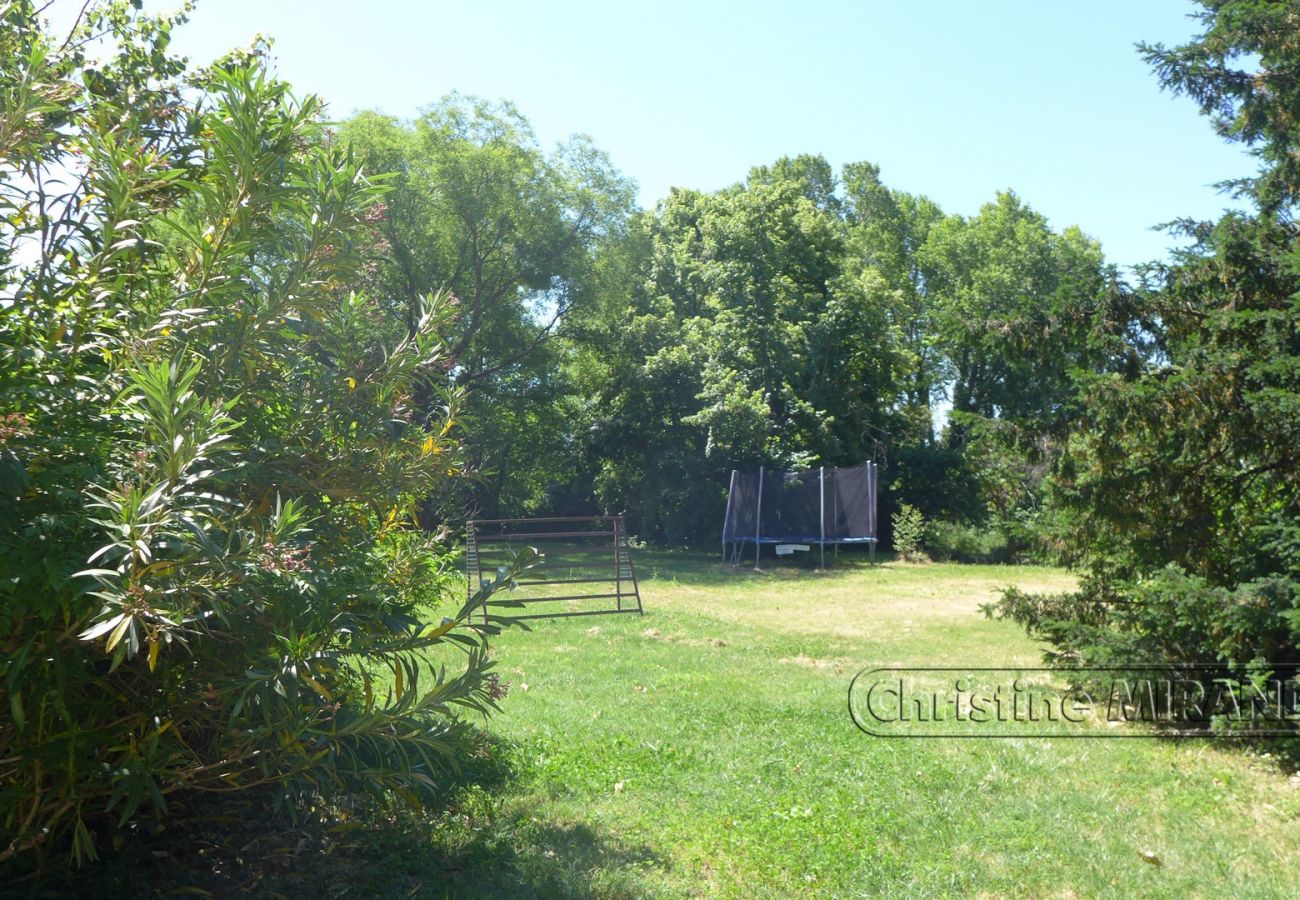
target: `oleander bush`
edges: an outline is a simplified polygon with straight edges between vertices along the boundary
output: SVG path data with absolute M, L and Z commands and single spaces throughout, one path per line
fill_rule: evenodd
M 458 450 L 449 435 L 458 406 L 440 333 L 453 309 L 433 296 L 410 327 L 375 298 L 354 291 L 377 256 L 383 193 L 321 123 L 319 100 L 295 98 L 255 47 L 194 72 L 167 52 L 171 31 L 184 16 L 150 17 L 117 2 L 91 8 L 68 41 L 46 33 L 31 2 L 0 3 L 0 692 L 0 857 L 10 870 L 91 860 L 145 820 L 162 820 L 179 799 L 268 787 L 285 812 L 308 808 L 315 798 L 422 802 L 467 745 L 470 726 L 457 711 L 489 712 L 503 693 L 486 652 L 485 587 L 466 603 L 453 598 L 449 550 L 416 521 L 416 501 L 458 472 Z

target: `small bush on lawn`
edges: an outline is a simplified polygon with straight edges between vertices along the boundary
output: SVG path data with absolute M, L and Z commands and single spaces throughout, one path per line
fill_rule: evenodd
M 893 549 L 900 558 L 909 561 L 921 561 L 926 558 L 922 547 L 925 536 L 926 522 L 920 510 L 904 502 L 891 518 L 893 529 Z
M 434 302 L 413 329 L 395 328 L 379 301 L 349 292 L 375 253 L 381 192 L 318 124 L 319 102 L 294 99 L 253 50 L 189 77 L 166 50 L 174 19 L 142 16 L 124 2 L 92 9 L 67 43 L 45 34 L 29 1 L 0 5 L 0 629 L 0 862 L 24 868 L 35 859 L 85 861 L 118 842 L 141 816 L 162 817 L 175 799 L 272 785 L 288 811 L 317 798 L 430 797 L 467 737 L 456 708 L 488 711 L 499 696 L 483 643 L 491 626 L 469 620 L 485 591 L 432 626 L 421 615 L 450 594 L 448 554 L 412 523 L 416 500 L 456 471 L 457 448 L 447 439 L 458 398 L 447 392 L 438 417 L 413 418 L 447 383 L 438 331 L 446 311 Z M 106 60 L 87 59 L 91 36 L 107 33 Z

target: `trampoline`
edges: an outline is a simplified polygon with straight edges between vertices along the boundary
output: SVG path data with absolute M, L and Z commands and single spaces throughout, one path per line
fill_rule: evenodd
M 762 545 L 819 546 L 823 567 L 827 544 L 838 550 L 839 544 L 865 544 L 870 546 L 873 559 L 877 535 L 877 464 L 868 462 L 852 467 L 835 467 L 775 472 L 762 469 L 747 474 L 732 470 L 722 540 L 724 558 L 737 565 L 747 544 L 754 544 L 757 567 Z

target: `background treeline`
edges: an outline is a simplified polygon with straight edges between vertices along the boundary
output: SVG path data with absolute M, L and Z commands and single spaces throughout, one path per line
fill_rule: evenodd
M 1260 163 L 1257 177 L 1224 186 L 1242 208 L 1214 222 L 1176 222 L 1191 246 L 1123 277 L 1079 229 L 1056 230 L 1013 192 L 999 194 L 973 216 L 946 215 L 930 199 L 889 188 L 869 162 L 834 168 L 816 155 L 779 159 L 719 192 L 675 190 L 649 210 L 635 210 L 627 182 L 584 140 L 545 154 L 516 110 L 452 96 L 410 123 L 363 113 L 342 129 L 374 170 L 391 174 L 390 258 L 381 266 L 386 295 L 409 298 L 446 284 L 460 300 L 452 381 L 466 388 L 470 422 L 462 437 L 478 477 L 453 484 L 430 508 L 450 521 L 465 515 L 626 511 L 641 537 L 664 545 L 710 545 L 718 536 L 728 470 L 880 462 L 886 485 L 881 521 L 906 503 L 930 520 L 922 539 L 933 554 L 980 561 L 1026 556 L 1072 563 L 1084 575 L 1079 592 L 1065 597 L 1008 596 L 997 608 L 1053 644 L 1059 660 L 1230 662 L 1241 677 L 1296 670 L 1300 619 L 1300 254 L 1294 212 L 1300 185 L 1300 26 L 1293 3 L 1277 0 L 1206 0 L 1197 14 L 1203 32 L 1182 47 L 1141 46 L 1163 87 L 1195 99 L 1221 136 L 1249 147 Z
M 341 132 L 373 171 L 392 177 L 383 229 L 390 253 L 375 276 L 406 318 L 421 295 L 445 286 L 458 298 L 452 380 L 467 391 L 464 448 L 478 477 L 432 503 L 437 515 L 455 523 L 468 513 L 513 515 L 625 511 L 642 539 L 672 545 L 713 543 L 720 531 L 728 473 L 739 469 L 882 463 L 887 489 L 883 520 L 898 503 L 910 503 L 931 519 L 934 549 L 1000 559 L 1030 548 L 1029 526 L 1041 510 L 1041 482 L 1064 436 L 1080 416 L 1078 382 L 1085 375 L 1136 371 L 1146 353 L 1132 295 L 1104 263 L 1100 247 L 1074 227 L 1058 231 L 1012 192 L 997 195 L 974 216 L 945 215 L 930 199 L 889 188 L 871 163 L 848 164 L 838 173 L 820 156 L 789 157 L 751 170 L 742 183 L 711 193 L 677 189 L 647 212 L 633 209 L 631 187 L 589 143 L 579 139 L 547 155 L 515 108 L 452 96 L 409 123 L 366 112 L 345 123 Z

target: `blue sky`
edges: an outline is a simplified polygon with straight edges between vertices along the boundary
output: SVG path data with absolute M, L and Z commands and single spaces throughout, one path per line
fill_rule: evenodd
M 1163 256 L 1172 239 L 1150 227 L 1180 216 L 1210 217 L 1229 204 L 1212 183 L 1251 172 L 1254 164 L 1240 148 L 1223 144 L 1188 100 L 1163 93 L 1132 47 L 1137 40 L 1180 42 L 1196 31 L 1187 0 L 1098 0 L 1085 4 L 991 0 L 980 2 L 679 2 L 641 3 L 370 0 L 204 0 L 176 44 L 200 63 L 260 32 L 274 37 L 279 71 L 300 89 L 323 95 L 336 117 L 364 107 L 408 117 L 451 90 L 515 102 L 547 145 L 576 132 L 588 133 L 640 187 L 641 205 L 650 206 L 673 186 L 712 190 L 742 179 L 750 166 L 801 152 L 823 153 L 834 165 L 864 159 L 880 164 L 887 185 L 932 197 L 947 211 L 972 215 L 1000 189 L 1012 188 L 1059 227 L 1075 223 L 1100 240 L 1111 261 L 1126 264 Z

